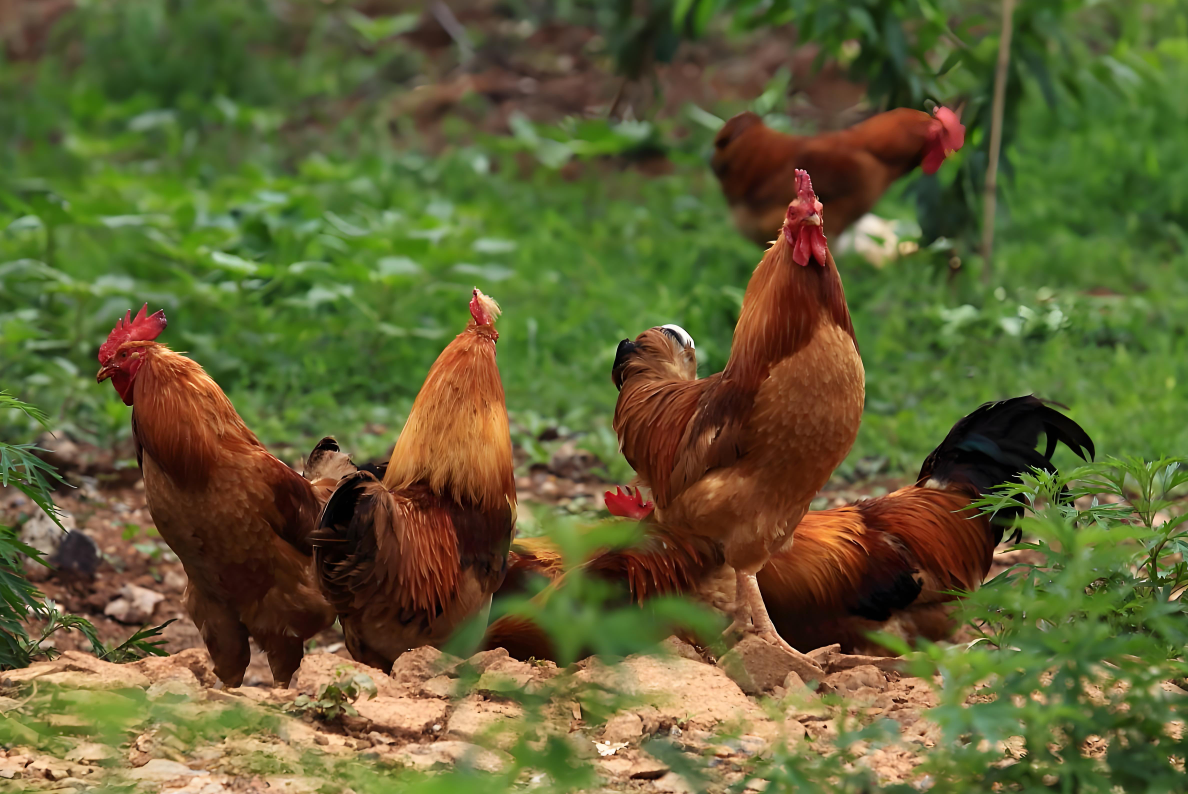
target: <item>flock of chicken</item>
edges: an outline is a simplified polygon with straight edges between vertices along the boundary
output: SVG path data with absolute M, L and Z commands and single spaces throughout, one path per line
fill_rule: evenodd
M 732 118 L 718 135 L 713 164 L 742 231 L 760 241 L 779 229 L 748 284 L 725 370 L 698 379 L 694 340 L 676 324 L 653 328 L 620 344 L 611 376 L 620 393 L 613 418 L 622 453 L 638 475 L 633 485 L 606 495 L 609 512 L 640 523 L 644 541 L 630 548 L 604 549 L 583 564 L 589 574 L 625 584 L 637 602 L 659 594 L 692 594 L 733 615 L 735 631 L 752 632 L 795 655 L 832 642 L 878 653 L 866 637 L 872 628 L 936 640 L 952 632 L 947 607 L 952 591 L 977 589 L 986 575 L 1007 514 L 991 520 L 970 507 L 985 491 L 1034 467 L 1046 469 L 1058 440 L 1082 456 L 1094 454 L 1091 440 L 1077 424 L 1034 396 L 986 404 L 959 422 L 924 463 L 915 486 L 839 509 L 809 512 L 810 503 L 848 453 L 856 437 L 864 404 L 864 371 L 839 274 L 826 240 L 868 210 L 893 181 L 919 165 L 931 173 L 963 142 L 964 129 L 950 110 L 893 111 L 831 136 L 798 139 L 768 130 L 752 113 Z M 302 476 L 267 452 L 202 366 L 155 341 L 167 326 L 163 311 L 124 316 L 99 350 L 99 382 L 109 379 L 132 413 L 132 430 L 149 512 L 190 578 L 185 601 L 225 686 L 241 685 L 249 660 L 249 637 L 266 653 L 277 685 L 287 685 L 300 663 L 305 642 L 338 619 L 353 658 L 384 669 L 409 648 L 443 644 L 463 622 L 488 614 L 494 595 L 523 591 L 534 576 L 555 579 L 563 573 L 559 555 L 546 538 L 515 540 L 516 498 L 509 426 L 496 355 L 498 305 L 475 288 L 469 306 L 472 320 L 431 366 L 387 465 L 356 467 L 329 437 L 309 455 Z M 524 619 L 507 617 L 488 626 L 486 642 L 523 657 L 553 655 L 549 637 Z M 1045 453 L 1035 450 L 1041 431 L 1048 439 Z

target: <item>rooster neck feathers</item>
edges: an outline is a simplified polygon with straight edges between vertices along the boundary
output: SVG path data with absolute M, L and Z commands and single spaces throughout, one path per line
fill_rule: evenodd
M 228 398 L 198 363 L 179 354 L 160 344 L 150 343 L 141 348 L 146 359 L 136 378 L 132 423 L 139 460 L 144 452 L 181 488 L 200 488 L 204 486 L 217 462 L 220 451 L 226 449 L 244 452 L 263 449 L 255 434 L 246 426 Z
M 856 340 L 841 280 L 831 253 L 826 256 L 826 262 L 803 267 L 793 262 L 792 249 L 784 234 L 780 234 L 755 271 L 745 293 L 742 310 L 735 331 L 730 359 L 723 374 L 724 379 L 737 379 L 757 389 L 773 365 L 796 352 L 810 341 L 821 322 L 832 322 Z
M 495 356 L 494 328 L 473 323 L 446 348 L 432 366 L 410 412 L 408 420 L 394 448 L 384 480 L 385 487 L 395 491 L 423 481 L 436 495 L 449 494 L 453 499 L 488 511 L 515 504 L 511 441 L 503 391 Z

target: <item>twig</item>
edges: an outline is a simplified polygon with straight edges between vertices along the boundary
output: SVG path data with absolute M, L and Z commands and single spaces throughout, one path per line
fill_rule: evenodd
M 989 157 L 984 189 L 983 232 L 981 250 L 983 261 L 982 279 L 984 284 L 989 284 L 993 273 L 992 261 L 997 190 L 997 175 L 1001 144 L 1003 120 L 1013 24 L 1012 23 L 1015 0 L 1002 0 L 1002 27 L 997 60 L 991 122 Z
M 447 4 L 441 0 L 433 0 L 431 11 L 434 17 L 459 48 L 463 62 L 468 62 L 474 55 L 474 50 L 465 28 L 459 21 Z

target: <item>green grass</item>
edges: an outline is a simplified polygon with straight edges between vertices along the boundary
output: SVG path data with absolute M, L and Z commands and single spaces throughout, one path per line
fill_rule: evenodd
M 202 68 L 189 84 L 183 66 L 167 58 L 159 73 L 121 51 L 190 52 L 204 32 L 166 34 L 135 15 L 160 4 L 138 3 L 130 13 L 154 35 L 107 20 L 82 30 L 90 56 L 70 71 L 60 57 L 5 73 L 9 152 L 0 190 L 0 384 L 48 409 L 57 425 L 104 445 L 128 434 L 128 412 L 109 386 L 94 384 L 95 352 L 118 315 L 146 300 L 167 310 L 171 325 L 161 340 L 199 359 L 265 441 L 305 448 L 323 434 L 336 433 L 352 451 L 380 454 L 394 438 L 430 363 L 465 322 L 468 289 L 478 285 L 503 303 L 499 359 L 510 411 L 525 431 L 559 422 L 608 459 L 616 457 L 609 422 L 616 396 L 608 372 L 617 341 L 661 322 L 679 322 L 696 337 L 704 374 L 724 366 L 741 294 L 760 253 L 734 233 L 716 183 L 705 166 L 706 134 L 671 142 L 675 172 L 659 179 L 595 163 L 573 182 L 544 166 L 525 170 L 517 141 L 464 136 L 433 160 L 389 136 L 384 102 L 365 103 L 327 124 L 338 97 L 413 54 L 389 49 L 361 55 L 343 42 L 344 31 L 318 16 L 299 58 L 260 56 L 239 82 Z M 1176 133 L 1188 120 L 1188 103 L 1174 91 L 1154 90 L 1131 105 L 1091 94 L 1092 126 L 1054 117 L 1037 103 L 1028 110 L 998 233 L 999 289 L 983 293 L 972 268 L 947 285 L 927 252 L 877 270 L 852 255 L 840 260 L 867 372 L 867 410 L 859 442 L 841 473 L 911 472 L 957 418 L 985 401 L 1030 392 L 1064 402 L 1107 452 L 1154 456 L 1184 448 L 1188 435 L 1181 417 L 1188 383 L 1185 173 Z M 218 28 L 233 67 L 242 49 L 284 38 L 247 6 L 249 21 Z M 912 217 L 901 186 L 878 211 Z M 628 474 L 621 461 L 611 461 L 615 477 Z

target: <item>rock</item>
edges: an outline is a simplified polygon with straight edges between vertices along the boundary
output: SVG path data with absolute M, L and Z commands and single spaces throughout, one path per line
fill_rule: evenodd
M 548 466 L 548 471 L 558 477 L 576 482 L 582 482 L 590 475 L 591 471 L 603 465 L 596 455 L 584 449 L 579 449 L 573 441 L 567 440 L 561 444 L 551 457 Z
M 653 782 L 652 786 L 654 790 L 668 794 L 693 794 L 694 789 L 688 785 L 684 779 L 679 775 L 673 772 L 669 772 Z
M 467 661 L 468 664 L 481 674 L 493 665 L 502 661 L 509 660 L 510 656 L 507 650 L 503 648 L 497 648 L 480 652 L 470 657 Z
M 627 742 L 643 736 L 643 723 L 640 717 L 633 713 L 623 713 L 615 716 L 608 720 L 603 729 L 602 736 L 604 741 L 612 743 Z
M 440 733 L 445 726 L 448 707 L 446 702 L 434 699 L 421 699 L 406 697 L 381 697 L 355 701 L 354 706 L 361 718 L 367 720 L 376 730 L 403 737 L 415 738 L 425 734 Z
M 696 662 L 704 662 L 704 660 L 699 652 L 689 643 L 675 636 L 670 636 L 663 641 L 660 645 L 660 649 L 661 653 L 669 653 Z
M 877 691 L 886 688 L 887 680 L 885 674 L 876 667 L 869 665 L 862 665 L 831 674 L 824 679 L 824 683 L 830 685 L 840 694 L 849 696 L 861 689 L 869 688 Z
M 795 697 L 804 697 L 813 696 L 813 692 L 796 671 L 790 671 L 787 675 L 782 685 L 786 694 Z
M 459 701 L 449 719 L 447 729 L 449 736 L 469 740 L 477 737 L 498 734 L 521 717 L 524 712 L 521 707 L 513 703 L 486 701 L 476 694 Z
M 202 687 L 209 688 L 218 685 L 218 680 L 214 673 L 212 660 L 205 648 L 189 648 L 167 657 L 148 657 L 127 666 L 141 672 L 154 684 L 170 680 L 177 680 L 189 684 L 193 682 Z
M 65 756 L 65 760 L 78 763 L 97 764 L 107 760 L 115 756 L 115 752 L 110 748 L 104 745 L 92 742 L 82 742 L 70 750 Z
M 474 687 L 476 691 L 500 694 L 522 690 L 536 678 L 539 669 L 528 663 L 509 658 L 500 658 L 488 664 Z
M 412 744 L 400 749 L 392 757 L 396 760 L 416 769 L 426 770 L 438 766 L 459 766 L 484 772 L 495 773 L 502 772 L 506 765 L 505 759 L 500 753 L 462 741 L 446 740 L 427 744 Z
M 56 551 L 48 561 L 63 574 L 88 580 L 93 580 L 101 558 L 100 549 L 94 540 L 83 531 L 72 529 L 66 533 Z
M 795 673 L 803 680 L 818 680 L 822 674 L 798 657 L 755 636 L 746 636 L 719 660 L 718 664 L 747 694 L 756 695 L 771 691 L 774 687 L 782 685 L 790 672 Z
M 376 685 L 378 697 L 401 697 L 407 694 L 402 687 L 397 686 L 393 680 L 378 669 L 328 653 L 311 653 L 305 655 L 290 684 L 290 689 L 315 698 L 323 687 L 359 673 L 367 674 Z
M 64 511 L 59 513 L 60 527 L 43 511 L 38 510 L 36 514 L 32 516 L 20 527 L 19 540 L 43 553 L 47 560 L 55 554 L 64 541 L 68 532 L 77 529 L 73 515 Z M 39 563 L 30 558 L 25 561 L 25 568 L 33 579 L 40 580 L 49 575 L 49 570 Z
M 35 681 L 39 684 L 52 684 L 70 688 L 91 689 L 146 688 L 151 683 L 144 674 L 130 665 L 119 665 L 101 661 L 90 655 L 77 651 L 67 651 L 54 661 L 36 663 L 25 669 L 0 672 L 0 682 L 12 686 Z
M 897 657 L 882 657 L 839 653 L 831 656 L 827 661 L 826 669 L 831 673 L 863 666 L 872 666 L 888 672 L 897 672 L 903 670 L 904 666 L 903 660 Z
M 587 682 L 595 683 L 653 704 L 646 716 L 639 708 L 633 709 L 643 719 L 645 734 L 674 726 L 679 722 L 684 729 L 712 730 L 722 722 L 751 723 L 751 732 L 765 731 L 774 735 L 776 728 L 759 706 L 749 699 L 720 668 L 678 657 L 661 657 L 636 654 L 613 667 L 592 664 L 574 675 L 578 683 Z
M 45 431 L 37 439 L 35 444 L 39 449 L 37 456 L 61 472 L 74 470 L 79 468 L 81 459 L 81 448 L 63 432 L 56 433 Z
M 165 590 L 176 593 L 181 593 L 185 591 L 188 583 L 187 577 L 181 572 L 174 570 L 169 570 L 164 575 L 162 579 L 162 586 Z
M 142 625 L 151 619 L 157 604 L 164 600 L 165 596 L 152 590 L 128 583 L 121 588 L 119 596 L 108 604 L 104 611 L 105 615 L 109 616 L 122 623 L 137 625 Z
M 444 675 L 440 675 L 428 680 L 417 690 L 420 695 L 424 697 L 431 697 L 447 699 L 452 697 L 456 694 L 457 686 L 457 681 Z
M 396 659 L 391 670 L 390 676 L 396 683 L 412 687 L 416 687 L 441 674 L 451 672 L 460 664 L 460 660 L 446 654 L 431 646 L 424 646 L 406 652 Z
M 669 766 L 649 756 L 642 754 L 634 761 L 627 773 L 627 777 L 638 780 L 655 780 L 662 777 L 669 772 Z
M 178 762 L 154 757 L 141 767 L 126 772 L 128 777 L 138 780 L 157 781 L 161 782 L 179 778 L 209 775 L 208 772 L 194 770 Z

